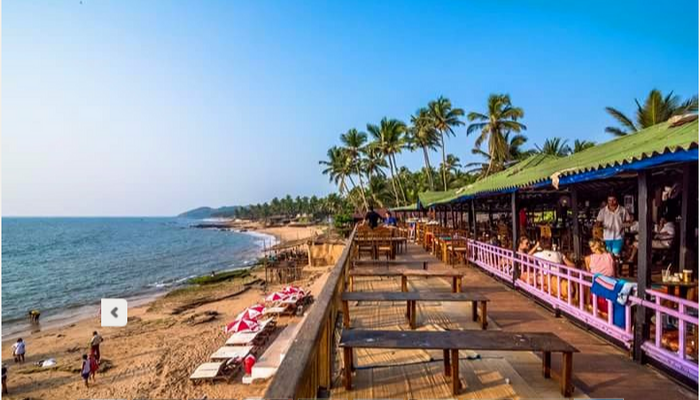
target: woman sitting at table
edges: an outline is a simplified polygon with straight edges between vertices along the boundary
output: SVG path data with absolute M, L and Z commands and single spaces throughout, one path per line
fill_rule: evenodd
M 610 277 L 615 277 L 615 269 L 614 260 L 611 254 L 607 250 L 605 243 L 599 239 L 594 238 L 589 241 L 589 246 L 592 253 L 584 258 L 586 270 L 595 274 L 599 274 Z M 605 313 L 608 312 L 608 305 L 606 299 L 602 297 L 597 297 L 597 306 L 598 310 Z

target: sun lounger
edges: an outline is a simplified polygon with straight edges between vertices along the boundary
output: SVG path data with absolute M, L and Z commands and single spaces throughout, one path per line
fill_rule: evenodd
M 224 380 L 229 381 L 235 374 L 242 364 L 241 359 L 231 359 L 226 361 L 210 362 L 204 363 L 197 367 L 190 377 L 190 379 L 194 384 L 204 381 L 211 381 Z
M 228 346 L 253 346 L 259 344 L 255 342 L 259 340 L 260 335 L 263 331 L 258 331 L 254 332 L 243 332 L 235 333 L 224 343 Z
M 253 346 L 223 346 L 213 353 L 210 357 L 213 360 L 241 360 L 247 356 L 253 349 Z

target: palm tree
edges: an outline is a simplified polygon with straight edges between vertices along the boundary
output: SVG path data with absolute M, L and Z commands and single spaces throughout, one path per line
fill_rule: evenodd
M 557 137 L 546 139 L 541 149 L 538 145 L 534 145 L 539 153 L 559 157 L 563 157 L 568 156 L 572 152 L 571 148 L 567 144 L 568 140 Z
M 414 151 L 421 147 L 423 153 L 425 166 L 430 190 L 434 190 L 434 184 L 432 174 L 432 170 L 429 157 L 429 150 L 436 150 L 440 143 L 440 135 L 432 123 L 428 109 L 422 108 L 417 111 L 415 115 L 411 116 L 411 126 L 408 131 L 410 135 L 408 140 L 410 150 Z
M 440 167 L 450 173 L 456 174 L 462 166 L 460 162 L 460 159 L 452 154 L 448 154 L 446 157 L 446 161 L 440 165 Z
M 470 124 L 467 129 L 467 135 L 479 131 L 481 132 L 475 142 L 475 148 L 480 148 L 483 142 L 488 142 L 488 166 L 486 171 L 486 175 L 496 171 L 502 169 L 509 156 L 509 146 L 505 136 L 510 132 L 514 132 L 518 133 L 527 129 L 525 125 L 517 121 L 525 116 L 522 108 L 512 106 L 511 100 L 509 94 L 491 94 L 488 99 L 487 104 L 488 113 L 484 114 L 474 112 L 470 112 L 467 117 L 469 121 L 479 121 Z
M 325 175 L 329 175 L 329 181 L 335 183 L 339 188 L 339 192 L 342 194 L 347 193 L 349 197 L 351 192 L 355 187 L 355 184 L 352 178 L 353 170 L 348 153 L 345 149 L 334 146 L 328 150 L 327 154 L 328 160 L 319 161 L 318 163 L 327 167 L 321 172 Z M 281 207 L 284 213 L 288 213 L 289 208 L 288 203 L 291 199 L 288 200 L 285 198 L 281 200 Z M 350 181 L 353 188 L 349 189 L 346 183 L 346 179 Z
M 399 192 L 396 186 L 397 182 L 403 198 L 406 199 L 400 179 L 398 179 L 396 173 L 397 167 L 395 155 L 401 152 L 406 145 L 405 134 L 407 129 L 405 123 L 396 119 L 389 119 L 385 117 L 381 120 L 379 125 L 368 124 L 367 129 L 375 141 L 372 145 L 387 159 L 389 165 L 392 178 L 392 188 L 393 188 L 397 205 L 400 203 Z
M 363 170 L 367 173 L 368 181 L 374 177 L 385 177 L 386 175 L 383 169 L 389 167 L 385 159 L 381 152 L 375 145 L 369 145 L 365 147 L 366 158 L 365 156 L 364 161 L 364 166 Z
M 428 107 L 428 114 L 434 128 L 439 134 L 443 165 L 446 161 L 444 138 L 446 134 L 454 135 L 453 127 L 464 125 L 464 122 L 459 119 L 464 115 L 464 111 L 460 108 L 453 108 L 449 99 L 440 96 L 437 100 L 429 102 Z M 447 189 L 447 179 L 446 172 L 443 168 L 442 172 L 443 182 L 443 187 L 446 192 Z
M 391 198 L 392 195 L 387 185 L 387 180 L 376 176 L 371 178 L 368 184 L 369 188 L 370 195 L 374 204 L 375 204 L 381 208 L 385 207 L 385 206 Z
M 665 121 L 674 116 L 698 111 L 698 99 L 697 95 L 690 98 L 684 101 L 678 95 L 674 95 L 672 91 L 665 96 L 657 89 L 652 89 L 648 95 L 643 105 L 635 98 L 637 108 L 634 120 L 628 117 L 622 112 L 612 107 L 606 107 L 605 110 L 622 125 L 622 128 L 609 126 L 605 128 L 605 131 L 616 136 L 624 136 Z
M 521 148 L 527 141 L 527 137 L 520 134 L 516 134 L 510 137 L 511 132 L 507 132 L 505 135 L 505 140 L 508 144 L 508 155 L 504 167 L 508 166 L 510 164 L 525 159 L 536 152 L 533 150 L 522 150 Z M 476 174 L 482 177 L 487 175 L 488 168 L 490 164 L 490 155 L 477 146 L 471 150 L 472 154 L 483 156 L 485 162 L 474 162 L 466 164 L 465 167 L 472 168 L 466 171 L 469 173 Z
M 573 153 L 577 153 L 587 149 L 595 146 L 595 142 L 584 140 L 582 140 L 576 139 L 574 143 Z
M 359 179 L 361 197 L 366 210 L 368 209 L 368 205 L 365 193 L 361 170 L 362 162 L 361 155 L 367 140 L 367 134 L 363 132 L 360 132 L 353 128 L 340 136 L 341 141 L 344 145 L 344 148 L 347 153 L 350 162 L 355 174 L 357 175 Z

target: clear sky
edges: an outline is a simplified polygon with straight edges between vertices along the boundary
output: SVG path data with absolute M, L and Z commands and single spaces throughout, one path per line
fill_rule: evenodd
M 602 109 L 609 104 L 632 114 L 635 98 L 643 98 L 653 87 L 690 97 L 698 92 L 698 0 L 680 1 L 579 2 L 559 1 L 421 1 L 121 1 L 85 0 L 45 1 L 5 0 L 2 12 L 2 215 L 170 215 L 202 205 L 218 206 L 259 202 L 282 195 L 325 195 L 333 190 L 317 163 L 342 132 L 388 116 L 408 120 L 410 113 L 442 94 L 467 111 L 483 111 L 489 93 L 508 92 L 515 104 L 524 108 L 530 147 L 550 136 L 601 141 L 611 139 L 602 129 L 613 122 Z M 447 143 L 448 151 L 469 162 L 473 139 L 462 130 Z M 419 169 L 422 157 L 417 153 L 399 157 L 399 163 Z

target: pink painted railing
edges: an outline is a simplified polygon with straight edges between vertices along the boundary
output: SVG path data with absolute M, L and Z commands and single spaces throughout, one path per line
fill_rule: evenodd
M 654 338 L 642 344 L 642 348 L 647 355 L 673 370 L 698 382 L 698 304 L 691 301 L 652 290 L 647 290 L 648 300 L 643 300 L 638 297 L 630 295 L 628 304 L 624 308 L 624 328 L 619 327 L 613 323 L 613 305 L 611 300 L 605 299 L 608 313 L 598 309 L 598 297 L 591 293 L 593 274 L 571 267 L 546 261 L 510 250 L 469 239 L 469 261 L 495 276 L 508 282 L 512 281 L 514 265 L 519 267 L 521 277 L 514 282 L 516 287 L 531 294 L 554 308 L 565 312 L 574 318 L 618 340 L 628 348 L 633 345 L 634 335 L 632 321 L 632 307 L 641 304 L 655 312 Z M 665 329 L 663 323 L 668 320 L 677 322 L 678 348 L 675 352 L 663 339 Z
M 542 260 L 525 254 L 515 253 L 513 251 L 476 241 L 470 239 L 470 261 L 489 272 L 509 282 L 512 280 L 512 266 L 517 265 L 520 269 L 520 278 L 515 282 L 515 286 L 527 292 L 550 305 L 555 309 L 560 310 L 622 342 L 628 348 L 632 345 L 633 337 L 631 305 L 625 306 L 625 328 L 620 328 L 613 323 L 612 302 L 606 298 L 608 313 L 599 312 L 597 296 L 590 294 L 593 274 L 575 268 Z
M 678 372 L 697 381 L 698 377 L 698 303 L 676 297 L 653 290 L 647 290 L 648 300 L 633 298 L 634 302 L 645 306 L 654 311 L 654 325 L 652 333 L 652 339 L 642 344 L 642 348 L 647 355 Z M 669 334 L 665 341 L 664 334 Z

